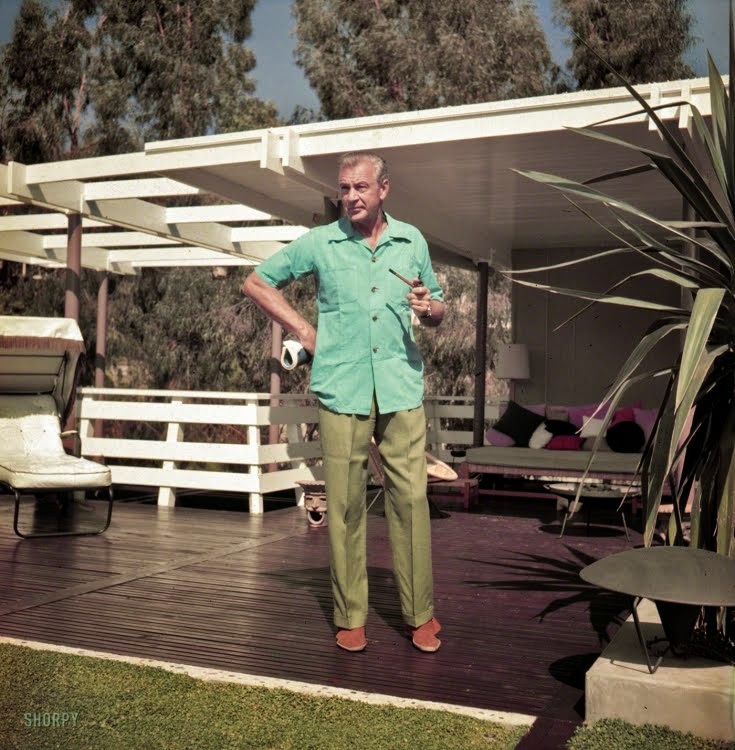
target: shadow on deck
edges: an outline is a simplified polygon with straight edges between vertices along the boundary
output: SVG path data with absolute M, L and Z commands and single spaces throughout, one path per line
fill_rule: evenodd
M 371 514 L 368 531 L 371 612 L 368 623 L 369 649 L 351 655 L 334 647 L 326 529 L 309 529 L 301 509 L 288 507 L 258 516 L 228 511 L 185 508 L 168 509 L 137 503 L 118 503 L 109 529 L 103 536 L 22 541 L 12 534 L 11 500 L 0 496 L 0 635 L 4 636 L 384 694 L 535 715 L 547 721 L 577 724 L 583 717 L 584 674 L 627 614 L 625 598 L 591 589 L 577 574 L 588 563 L 631 546 L 613 515 L 586 536 L 583 523 L 571 525 L 561 540 L 553 500 L 483 500 L 478 513 L 452 509 L 450 518 L 432 520 L 436 610 L 444 628 L 442 649 L 434 655 L 418 653 L 403 634 L 384 518 Z

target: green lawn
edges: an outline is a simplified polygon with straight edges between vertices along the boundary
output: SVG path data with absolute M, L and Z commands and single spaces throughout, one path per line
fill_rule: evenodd
M 512 750 L 526 731 L 447 712 L 368 705 L 347 699 L 315 697 L 289 691 L 202 681 L 156 668 L 130 665 L 126 663 L 0 644 L 0 744 L 1 750 L 41 750 L 56 748 L 67 750 L 228 750 L 236 748 L 286 750 L 400 750 L 447 750 L 451 748 Z
M 665 727 L 649 725 L 633 726 L 619 720 L 605 720 L 596 723 L 590 727 L 581 727 L 568 745 L 569 750 L 732 750 L 735 746 L 731 743 L 725 743 L 702 739 L 691 734 L 674 731 Z
M 421 750 L 514 750 L 527 728 L 510 727 L 442 711 L 369 705 L 348 699 L 317 697 L 289 691 L 205 681 L 157 668 L 133 665 L 122 662 L 29 648 L 0 643 L 0 749 L 5 750 L 246 750 Z M 621 721 L 602 721 L 591 727 L 581 727 L 569 743 L 569 750 L 725 750 L 734 746 L 708 741 L 661 727 L 634 727 Z

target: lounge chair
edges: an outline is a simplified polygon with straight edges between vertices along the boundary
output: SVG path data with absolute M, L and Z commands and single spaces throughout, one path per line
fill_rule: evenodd
M 62 433 L 62 426 L 72 413 L 84 344 L 78 325 L 72 319 L 0 316 L 0 484 L 8 487 L 15 497 L 14 532 L 21 537 L 75 536 L 99 534 L 107 529 L 111 520 L 113 500 L 110 469 L 104 465 L 69 454 L 65 451 L 62 439 L 73 433 Z M 92 505 L 77 502 L 88 490 L 101 491 L 107 494 L 107 506 L 102 525 L 90 530 L 71 528 L 83 510 L 91 510 Z M 36 497 L 33 529 L 29 532 L 20 531 L 21 497 L 29 494 Z M 47 519 L 41 519 L 39 498 L 50 493 L 56 494 L 56 529 L 48 530 Z

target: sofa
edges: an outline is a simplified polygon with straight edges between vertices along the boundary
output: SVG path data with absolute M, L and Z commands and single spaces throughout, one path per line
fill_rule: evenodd
M 544 481 L 558 481 L 586 476 L 590 479 L 626 483 L 634 480 L 642 455 L 642 450 L 650 434 L 656 415 L 656 411 L 643 409 L 640 404 L 620 408 L 607 420 L 607 405 L 591 404 L 576 406 L 564 406 L 540 404 L 523 405 L 511 401 L 500 407 L 501 415 L 495 424 L 485 432 L 485 446 L 467 449 L 460 471 L 463 477 L 479 474 L 487 474 L 502 477 L 523 477 Z M 592 451 L 596 441 L 598 450 Z

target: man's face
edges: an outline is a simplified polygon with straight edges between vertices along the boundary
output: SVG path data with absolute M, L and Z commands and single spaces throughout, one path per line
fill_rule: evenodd
M 342 168 L 339 173 L 338 179 L 342 203 L 345 214 L 353 224 L 371 227 L 378 217 L 381 205 L 388 193 L 389 185 L 386 179 L 379 185 L 376 178 L 376 167 L 369 161 L 359 161 L 356 165 Z

